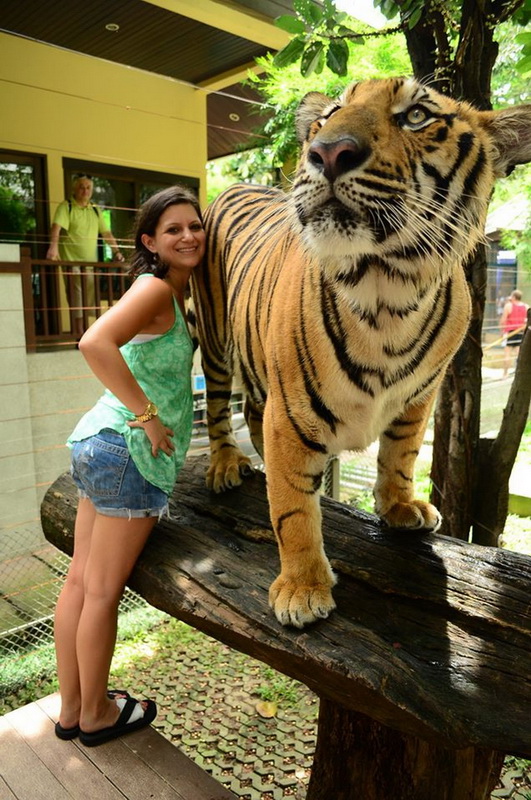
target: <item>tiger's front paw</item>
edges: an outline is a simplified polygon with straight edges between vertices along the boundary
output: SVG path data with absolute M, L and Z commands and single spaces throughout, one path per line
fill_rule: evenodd
M 331 593 L 331 588 L 335 580 L 330 583 L 318 583 L 314 585 L 300 585 L 291 580 L 286 580 L 280 575 L 272 584 L 269 591 L 269 603 L 275 614 L 278 621 L 283 625 L 290 625 L 300 629 L 320 619 L 327 618 L 336 606 Z
M 232 447 L 226 447 L 213 455 L 211 459 L 211 463 L 206 476 L 206 486 L 217 493 L 241 485 L 243 478 L 254 474 L 254 470 L 250 459 L 241 452 L 238 448 Z
M 434 532 L 438 530 L 442 521 L 441 515 L 435 507 L 429 503 L 423 501 L 413 500 L 408 503 L 400 502 L 393 505 L 386 513 L 381 515 L 382 520 L 390 527 L 395 528 L 410 529 L 422 529 Z

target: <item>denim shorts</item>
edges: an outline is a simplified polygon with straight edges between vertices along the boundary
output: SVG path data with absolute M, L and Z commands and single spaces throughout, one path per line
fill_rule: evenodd
M 146 480 L 139 472 L 127 448 L 124 436 L 110 429 L 104 429 L 97 434 L 75 443 L 72 448 L 71 475 L 79 490 L 79 497 L 90 499 L 99 514 L 108 516 L 133 518 L 144 517 L 159 517 L 168 512 L 168 497 L 166 493 Z

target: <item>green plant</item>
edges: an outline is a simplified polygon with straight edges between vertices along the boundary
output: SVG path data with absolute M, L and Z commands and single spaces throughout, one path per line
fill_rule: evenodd
M 268 682 L 254 690 L 261 700 L 278 704 L 293 705 L 299 700 L 300 694 L 300 689 L 296 682 L 268 667 L 264 667 L 259 677 Z

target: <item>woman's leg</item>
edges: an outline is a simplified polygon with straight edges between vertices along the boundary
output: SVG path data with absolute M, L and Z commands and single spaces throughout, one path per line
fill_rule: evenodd
M 107 698 L 108 677 L 116 640 L 118 606 L 127 580 L 156 521 L 157 517 L 127 519 L 96 514 L 84 574 L 84 600 L 77 630 L 76 651 L 82 702 L 79 725 L 87 733 L 114 725 L 119 715 L 117 704 Z
M 74 536 L 74 552 L 67 576 L 58 600 L 55 613 L 54 635 L 57 661 L 57 668 L 61 700 L 60 724 L 67 729 L 78 725 L 81 705 L 79 674 L 76 646 L 77 629 L 84 602 L 84 593 L 83 578 L 90 545 L 92 530 L 96 514 L 93 504 L 87 499 L 80 499 L 76 518 Z

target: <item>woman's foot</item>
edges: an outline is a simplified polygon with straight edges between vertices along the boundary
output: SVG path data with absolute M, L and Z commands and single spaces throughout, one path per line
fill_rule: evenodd
M 91 725 L 89 729 L 83 728 L 79 734 L 80 741 L 87 746 L 95 746 L 147 726 L 155 719 L 157 712 L 156 704 L 150 700 L 138 701 L 128 695 L 120 695 L 116 694 L 109 706 L 111 712 L 104 720 L 100 718 L 97 729 Z M 102 727 L 102 721 L 106 723 Z
M 59 738 L 63 740 L 70 740 L 77 737 L 79 735 L 80 731 L 79 725 L 67 727 L 62 726 L 60 722 L 56 722 L 55 727 L 55 735 Z

